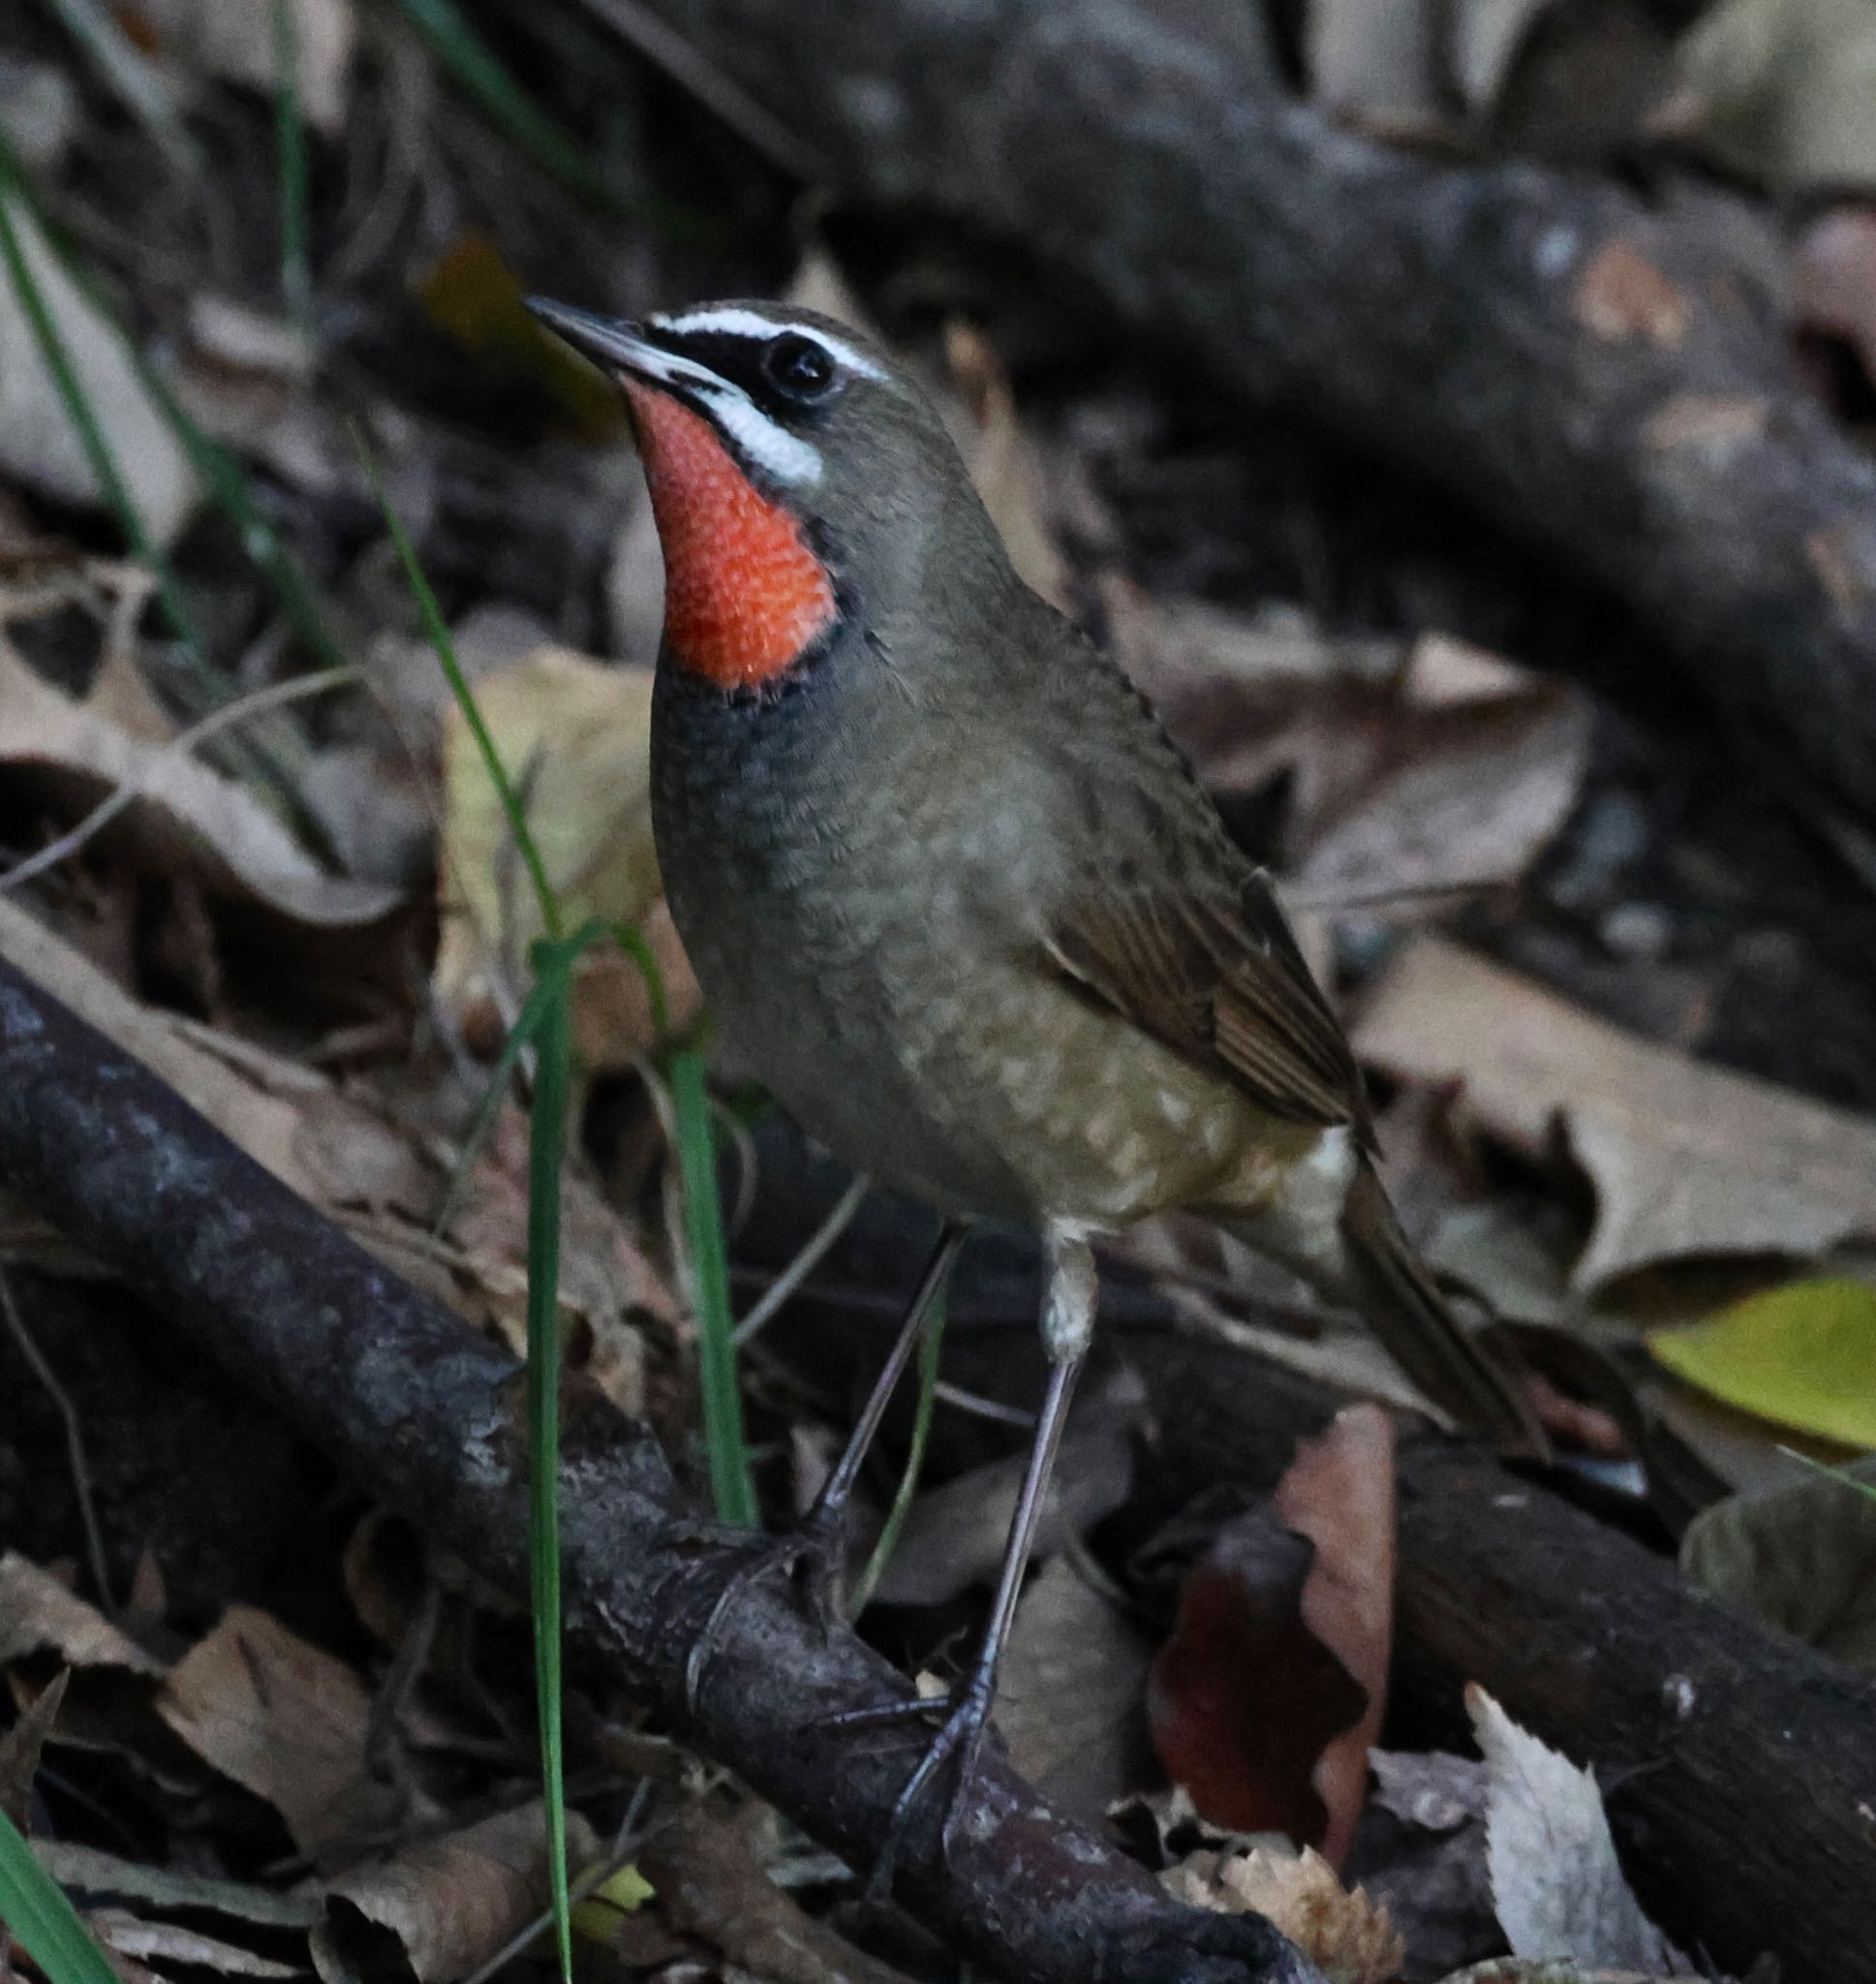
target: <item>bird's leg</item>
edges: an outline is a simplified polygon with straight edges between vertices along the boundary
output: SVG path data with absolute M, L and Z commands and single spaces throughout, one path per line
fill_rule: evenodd
M 969 1798 L 995 1695 L 999 1666 L 1009 1636 L 1074 1388 L 1087 1355 L 1095 1312 L 1096 1273 L 1092 1253 L 1081 1233 L 1051 1226 L 1045 1237 L 1050 1269 L 1041 1328 L 1050 1362 L 1049 1380 L 1007 1539 L 987 1627 L 970 1673 L 947 1701 L 896 1705 L 882 1716 L 864 1711 L 839 1720 L 847 1727 L 897 1718 L 900 1713 L 943 1710 L 944 1718 L 896 1801 L 887 1833 L 870 1876 L 869 1891 L 882 1898 L 890 1886 L 892 1870 L 908 1822 L 923 1794 L 949 1762 L 956 1762 L 942 1820 L 941 1844 L 948 1850 L 955 1821 Z
M 893 1395 L 945 1287 L 966 1235 L 961 1224 L 947 1223 L 921 1275 L 892 1348 L 841 1456 L 801 1523 L 784 1534 L 761 1539 L 724 1579 L 686 1659 L 686 1701 L 694 1713 L 705 1666 L 730 1610 L 753 1583 L 775 1569 L 789 1573 L 806 1565 L 809 1595 L 818 1622 L 826 1628 L 835 1617 L 843 1564 L 846 1510 L 856 1479 Z

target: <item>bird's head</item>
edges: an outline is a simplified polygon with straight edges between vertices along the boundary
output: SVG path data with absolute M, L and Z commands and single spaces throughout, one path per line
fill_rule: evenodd
M 902 365 L 862 336 L 819 314 L 770 302 L 727 301 L 632 322 L 602 319 L 552 301 L 530 300 L 541 322 L 620 383 L 635 422 L 666 567 L 665 651 L 675 662 L 731 691 L 775 683 L 822 649 L 835 630 L 857 614 L 875 631 L 916 618 L 934 583 L 957 587 L 1008 572 L 1001 551 L 937 410 Z

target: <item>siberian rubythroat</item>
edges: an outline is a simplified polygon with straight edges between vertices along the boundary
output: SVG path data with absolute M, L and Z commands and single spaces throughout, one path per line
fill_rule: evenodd
M 1411 1380 L 1463 1424 L 1515 1449 L 1544 1448 L 1520 1390 L 1457 1323 L 1402 1234 L 1370 1163 L 1374 1141 L 1359 1070 L 1260 871 L 1231 842 L 1213 805 L 1123 671 L 1018 578 L 935 408 L 904 366 L 854 332 L 809 312 L 759 302 L 719 303 L 630 325 L 538 300 L 540 319 L 620 383 L 634 419 L 664 555 L 667 598 L 652 721 L 654 825 L 670 908 L 723 1036 L 806 1129 L 859 1170 L 930 1203 L 951 1223 L 855 1438 L 809 1524 L 824 1547 L 890 1388 L 905 1367 L 969 1222 L 1018 1221 L 1040 1233 L 1050 1270 L 1042 1324 L 1052 1373 L 981 1655 L 901 1797 L 901 1817 L 950 1755 L 969 1780 L 1065 1410 L 1095 1318 L 1092 1235 L 1168 1210 L 1208 1215 L 1368 1318 Z

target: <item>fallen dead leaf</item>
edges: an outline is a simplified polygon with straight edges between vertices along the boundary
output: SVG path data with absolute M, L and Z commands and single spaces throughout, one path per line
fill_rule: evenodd
M 1359 1056 L 1398 1080 L 1461 1087 L 1465 1109 L 1484 1132 L 1536 1162 L 1550 1156 L 1556 1126 L 1596 1189 L 1597 1213 L 1589 1243 L 1574 1268 L 1575 1286 L 1587 1288 L 1650 1263 L 1689 1256 L 1783 1254 L 1811 1258 L 1853 1237 L 1876 1234 L 1876 1125 L 1763 1082 L 1699 1062 L 1626 1034 L 1529 981 L 1438 940 L 1419 937 L 1399 955 L 1369 998 L 1353 1035 Z
M 1876 120 L 1869 111 L 1876 81 L 1876 19 L 1865 0 L 1726 0 L 1703 13 L 1678 44 L 1674 93 L 1656 123 L 1727 164 L 1781 190 L 1876 186 Z
M 649 780 L 650 671 L 602 666 L 569 650 L 547 646 L 515 666 L 484 675 L 476 690 L 480 712 L 510 777 L 520 790 L 548 877 L 562 899 L 569 930 L 595 915 L 640 928 L 659 954 L 673 1026 L 681 1029 L 700 1010 L 701 997 L 667 917 L 650 918 L 662 894 L 651 833 Z M 520 983 L 529 946 L 541 933 L 538 908 L 469 728 L 453 708 L 445 722 L 446 818 L 441 857 L 444 924 L 432 981 L 445 1009 L 463 1018 L 487 1003 L 498 986 Z M 575 981 L 574 1031 L 584 1067 L 597 1070 L 626 1063 L 652 1043 L 649 1006 L 637 966 L 603 942 L 588 951 Z
M 33 1843 L 35 1857 L 53 1878 L 77 1897 L 101 1904 L 134 1903 L 149 1910 L 218 1916 L 232 1921 L 281 1929 L 307 1929 L 317 1917 L 318 1898 L 307 1892 L 291 1893 L 130 1861 L 77 1842 L 40 1840 Z
M 44 1745 L 56 1720 L 70 1679 L 70 1669 L 61 1670 L 4 1733 L 0 1733 L 0 1813 L 23 1834 L 30 1830 L 32 1792 Z
M 1377 1749 L 1370 1750 L 1369 1763 L 1376 1779 L 1375 1802 L 1406 1822 L 1431 1832 L 1451 1832 L 1486 1814 L 1487 1770 L 1481 1761 L 1449 1752 L 1390 1752 Z
M 1047 1564 L 1025 1589 L 1000 1674 L 998 1723 L 1014 1765 L 1058 1810 L 1095 1819 L 1145 1776 L 1151 1758 L 1142 1699 L 1152 1657 L 1152 1643 L 1111 1598 L 1095 1588 L 1064 1553 Z
M 1328 1861 L 1306 1845 L 1299 1856 L 1261 1845 L 1243 1853 L 1202 1852 L 1160 1877 L 1177 1899 L 1229 1912 L 1258 1912 L 1324 1971 L 1331 1984 L 1387 1984 L 1399 1975 L 1407 1952 L 1385 1908 L 1371 1902 L 1363 1889 L 1345 1890 Z
M 1604 243 L 1591 258 L 1577 280 L 1572 298 L 1572 319 L 1587 333 L 1605 342 L 1621 342 L 1640 337 L 1667 351 L 1680 347 L 1691 322 L 1688 298 L 1632 240 L 1619 236 Z
M 547 1907 L 549 1897 L 545 1822 L 538 1799 L 441 1837 L 422 1841 L 377 1865 L 350 1870 L 328 1883 L 310 1940 L 314 1965 L 325 1984 L 354 1984 L 359 1977 L 408 1976 L 419 1984 L 446 1984 L 482 1965 Z M 568 1811 L 569 1868 L 575 1874 L 598 1856 L 597 1841 L 582 1814 Z
M 945 350 L 952 384 L 964 406 L 962 440 L 967 468 L 1019 575 L 1035 591 L 1063 612 L 1069 609 L 1069 575 L 1066 563 L 1043 513 L 1041 466 L 1019 420 L 1009 380 L 992 344 L 978 329 L 955 318 L 946 327 Z
M 1254 1510 L 1226 1527 L 1184 1585 L 1175 1630 L 1154 1662 L 1148 1697 L 1153 1744 L 1166 1769 L 1209 1820 L 1241 1832 L 1278 1831 L 1339 1865 L 1351 1846 L 1366 1790 L 1369 1751 L 1381 1719 L 1391 1638 L 1394 1538 L 1393 1425 L 1379 1407 L 1361 1405 L 1343 1410 L 1320 1441 L 1306 1443 L 1278 1487 L 1273 1508 Z
M 35 777 L 52 805 L 75 821 L 118 788 L 130 787 L 138 796 L 97 836 L 98 843 L 154 871 L 188 873 L 211 893 L 249 899 L 299 924 L 323 929 L 376 923 L 402 904 L 401 891 L 327 873 L 248 788 L 190 756 L 133 733 L 90 706 L 71 700 L 45 681 L 0 637 L 0 764 Z
M 145 1920 L 122 1908 L 105 1908 L 89 1911 L 84 1920 L 108 1950 L 141 1964 L 169 1963 L 222 1975 L 275 1980 L 304 1976 L 303 1966 L 281 1961 L 177 1923 Z
M 229 4 L 229 0 L 138 0 L 138 17 L 169 54 L 212 77 L 267 91 L 274 89 L 277 71 L 273 8 L 266 4 Z M 328 137 L 337 135 L 346 113 L 348 74 L 358 29 L 350 0 L 289 0 L 295 53 L 293 81 L 303 118 Z
M 1831 1475 L 1817 1471 L 1768 1492 L 1732 1497 L 1698 1515 L 1681 1540 L 1680 1568 L 1695 1586 L 1801 1638 L 1864 1672 L 1876 1673 L 1876 1461 L 1864 1460 Z
M 1857 204 L 1836 206 L 1810 223 L 1799 240 L 1794 269 L 1799 322 L 1812 331 L 1842 338 L 1855 347 L 1869 379 L 1876 383 L 1876 205 Z
M 295 1636 L 265 1612 L 235 1604 L 171 1671 L 156 1698 L 158 1714 L 204 1761 L 276 1807 L 299 1849 L 315 1855 L 373 1838 L 396 1822 L 426 1814 L 392 1786 L 373 1780 L 364 1754 L 372 1697 L 351 1667 Z
M 876 1604 L 927 1606 L 946 1603 L 992 1576 L 1000 1564 L 1027 1461 L 1018 1452 L 971 1470 L 916 1498 L 872 1596 Z M 1043 1563 L 1071 1535 L 1083 1534 L 1125 1503 L 1133 1479 L 1133 1441 L 1145 1405 L 1145 1390 L 1131 1374 L 1117 1374 L 1106 1395 L 1083 1402 L 1062 1441 L 1037 1533 L 1034 1559 Z
M 198 502 L 200 488 L 185 451 L 137 373 L 114 329 L 77 287 L 51 250 L 23 201 L 7 199 L 4 212 L 74 371 L 109 443 L 134 506 L 154 541 L 165 545 L 177 535 Z M 0 282 L 0 471 L 63 503 L 96 507 L 106 500 L 15 285 Z
M 1102 593 L 1115 649 L 1211 787 L 1229 794 L 1255 792 L 1283 771 L 1291 777 L 1285 899 L 1332 910 L 1346 900 L 1382 903 L 1446 889 L 1476 889 L 1517 880 L 1551 841 L 1575 803 L 1587 762 L 1589 705 L 1577 692 L 1446 636 L 1426 636 L 1403 659 L 1392 643 L 1332 641 L 1297 616 L 1246 618 L 1201 603 L 1154 601 L 1115 580 Z
M 1496 1912 L 1514 1955 L 1635 1971 L 1647 1978 L 1679 1977 L 1693 1968 L 1642 1912 L 1618 1863 L 1595 1779 L 1515 1723 L 1492 1697 L 1474 1683 L 1466 1688 L 1466 1705 L 1488 1772 L 1487 1806 L 1488 1854 Z
M 112 1668 L 151 1678 L 163 1676 L 167 1664 L 137 1643 L 47 1571 L 15 1551 L 0 1557 L 0 1666 L 35 1654 L 52 1652 L 70 1668 Z
M 640 1863 L 657 1895 L 657 1912 L 662 1923 L 705 1943 L 726 1961 L 727 1974 L 755 1976 L 779 1984 L 905 1984 L 904 1975 L 847 1943 L 829 1927 L 812 1916 L 770 1879 L 753 1846 L 749 1824 L 738 1824 L 715 1807 L 692 1801 L 650 1834 Z

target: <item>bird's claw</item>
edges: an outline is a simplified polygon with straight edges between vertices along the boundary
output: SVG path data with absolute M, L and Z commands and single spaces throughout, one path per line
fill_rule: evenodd
M 840 1520 L 817 1520 L 815 1511 L 799 1526 L 785 1534 L 738 1540 L 738 1561 L 718 1573 L 722 1580 L 711 1596 L 708 1613 L 694 1635 L 686 1659 L 684 1690 L 686 1713 L 696 1714 L 706 1668 L 721 1640 L 725 1621 L 753 1585 L 774 1572 L 792 1579 L 804 1595 L 809 1614 L 824 1638 L 839 1620 L 845 1553 Z

